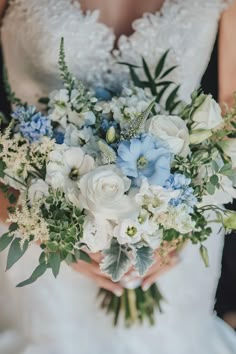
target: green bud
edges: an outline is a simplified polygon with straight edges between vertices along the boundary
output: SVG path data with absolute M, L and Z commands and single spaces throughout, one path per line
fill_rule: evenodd
M 116 131 L 114 127 L 112 125 L 108 130 L 106 134 L 106 142 L 110 144 L 114 143 L 116 139 Z
M 236 230 L 236 213 L 233 213 L 232 211 L 228 217 L 224 218 L 223 222 L 226 229 L 235 230 Z
M 207 248 L 205 246 L 201 245 L 200 248 L 200 253 L 206 267 L 209 267 L 209 258 Z

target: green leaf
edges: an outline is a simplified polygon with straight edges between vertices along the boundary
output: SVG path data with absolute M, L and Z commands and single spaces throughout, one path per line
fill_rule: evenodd
M 135 71 L 132 67 L 129 67 L 130 71 L 131 78 L 135 86 L 142 88 L 143 88 L 143 85 L 141 81 Z
M 210 178 L 211 185 L 212 184 L 215 186 L 217 186 L 218 182 L 219 184 L 219 179 L 217 175 L 212 175 Z
M 61 261 L 60 254 L 58 253 L 50 253 L 49 255 L 49 259 L 48 261 L 51 267 L 54 277 L 56 278 L 59 273 Z
M 8 270 L 23 256 L 26 251 L 28 247 L 28 241 L 26 240 L 23 245 L 22 247 L 21 245 L 22 239 L 20 238 L 15 238 L 10 247 L 7 259 L 7 265 L 6 270 Z
M 91 259 L 89 255 L 85 251 L 76 249 L 75 252 L 75 256 L 77 260 L 81 260 L 88 263 L 91 263 Z
M 128 252 L 125 247 L 119 244 L 118 244 L 116 240 L 113 240 L 111 247 L 103 252 L 104 256 L 104 257 L 100 265 L 101 270 L 107 274 L 111 276 L 112 280 L 115 282 L 119 281 L 122 277 L 128 270 L 131 264 L 131 260 L 130 260 Z
M 12 193 L 8 196 L 8 199 L 10 204 L 15 204 L 17 200 L 16 196 Z
M 216 161 L 214 159 L 212 162 L 212 167 L 214 172 L 217 173 L 219 171 L 219 167 Z
M 47 246 L 51 251 L 56 252 L 58 249 L 58 243 L 55 241 L 49 241 L 48 243 L 47 241 Z
M 209 260 L 208 251 L 206 247 L 202 245 L 200 247 L 200 254 L 203 260 L 206 267 L 209 267 Z
M 10 236 L 10 232 L 6 232 L 8 233 L 3 234 L 0 239 L 0 252 L 4 250 L 11 242 L 12 241 L 14 236 Z
M 155 81 L 152 77 L 152 76 L 148 67 L 148 65 L 144 58 L 142 56 L 142 62 L 144 71 L 147 78 L 150 84 L 150 88 L 153 95 L 156 95 L 156 86 Z
M 33 272 L 29 279 L 26 280 L 18 284 L 17 287 L 22 287 L 31 284 L 37 280 L 38 278 L 44 274 L 48 267 L 46 263 L 41 263 L 41 264 L 37 266 L 37 267 Z
M 4 178 L 5 174 L 4 172 L 6 168 L 6 165 L 4 161 L 2 160 L 0 160 L 0 177 L 3 178 Z
M 134 68 L 142 68 L 140 66 L 133 64 L 132 64 L 125 62 L 118 62 L 118 64 L 123 65 Z
M 164 67 L 167 56 L 169 52 L 169 50 L 167 50 L 162 56 L 159 61 L 156 67 L 155 72 L 155 79 L 157 79 L 161 73 Z
M 151 266 L 154 262 L 154 254 L 153 250 L 149 247 L 143 247 L 145 246 L 138 248 L 135 249 L 134 253 L 135 257 L 134 264 L 135 269 L 138 271 L 141 276 L 144 276 L 147 271 Z
M 174 103 L 176 98 L 177 98 L 177 94 L 179 90 L 180 86 L 179 84 L 178 86 L 174 88 L 172 92 L 170 94 L 166 101 L 166 106 L 167 110 L 171 110 L 171 108 Z
M 162 79 L 168 75 L 170 73 L 176 68 L 177 68 L 177 65 L 176 65 L 174 66 L 173 66 L 168 69 L 161 75 L 160 79 Z
M 214 195 L 215 191 L 215 186 L 209 182 L 206 184 L 206 187 L 207 191 L 210 195 Z
M 18 224 L 16 223 L 12 223 L 9 227 L 9 231 L 11 232 L 15 232 L 18 228 Z

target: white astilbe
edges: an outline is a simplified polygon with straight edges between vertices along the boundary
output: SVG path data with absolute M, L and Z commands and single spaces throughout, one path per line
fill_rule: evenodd
M 23 197 L 22 200 L 21 207 L 17 208 L 14 213 L 10 214 L 7 222 L 12 223 L 18 223 L 18 230 L 22 238 L 22 242 L 26 240 L 29 241 L 30 237 L 33 237 L 33 242 L 38 241 L 43 243 L 49 240 L 49 231 L 46 222 L 41 215 L 40 208 L 40 204 L 36 203 L 30 207 L 27 206 L 27 202 Z
M 30 155 L 31 164 L 35 165 L 38 169 L 42 168 L 43 163 L 49 161 L 49 156 L 50 152 L 54 150 L 55 146 L 55 140 L 45 136 L 41 140 L 39 145 L 38 142 L 32 143 L 30 146 L 29 157 Z

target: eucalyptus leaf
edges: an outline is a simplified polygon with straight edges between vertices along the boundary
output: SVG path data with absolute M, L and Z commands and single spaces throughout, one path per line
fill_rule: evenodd
M 131 260 L 130 260 L 128 252 L 126 248 L 118 243 L 116 242 L 118 241 L 113 240 L 111 247 L 103 252 L 104 256 L 104 257 L 100 265 L 101 270 L 111 276 L 112 280 L 115 282 L 119 281 L 122 277 L 128 270 L 131 264 Z
M 137 248 L 135 249 L 134 254 L 135 255 L 134 264 L 135 269 L 138 271 L 141 276 L 144 276 L 147 271 L 151 266 L 154 262 L 154 254 L 153 250 L 149 247 L 143 246 L 144 247 Z
M 37 280 L 38 278 L 44 274 L 48 267 L 46 263 L 41 263 L 41 264 L 37 266 L 37 267 L 33 272 L 29 279 L 26 280 L 18 284 L 17 287 L 22 287 L 31 284 Z
M 54 277 L 56 278 L 59 273 L 61 261 L 60 254 L 58 253 L 50 253 L 49 256 L 48 262 L 51 267 Z
M 2 251 L 6 248 L 7 248 L 9 244 L 10 244 L 13 239 L 14 236 L 9 236 L 11 235 L 10 232 L 6 232 L 8 233 L 3 234 L 0 239 L 0 251 Z
M 7 265 L 6 270 L 8 270 L 23 256 L 26 251 L 28 247 L 28 242 L 29 241 L 25 240 L 22 246 L 22 239 L 20 238 L 15 238 L 10 247 L 7 259 Z

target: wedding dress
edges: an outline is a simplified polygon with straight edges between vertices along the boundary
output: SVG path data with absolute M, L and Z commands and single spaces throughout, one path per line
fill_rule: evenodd
M 220 273 L 223 233 L 214 225 L 214 230 L 206 245 L 209 251 L 210 267 L 204 268 L 197 247 L 188 244 L 181 254 L 181 260 L 175 268 L 158 279 L 159 286 L 165 297 L 162 314 L 156 313 L 156 323 L 154 327 L 145 326 L 128 329 L 121 327 L 113 328 L 111 318 L 100 310 L 96 301 L 97 286 L 92 282 L 64 264 L 57 280 L 49 273 L 40 278 L 35 284 L 22 288 L 15 288 L 16 284 L 29 276 L 37 262 L 39 251 L 38 246 L 32 246 L 29 252 L 8 272 L 4 272 L 6 254 L 0 254 L 0 354 L 102 354 L 106 353 L 119 354 L 123 353 L 136 354 L 231 354 L 236 353 L 236 338 L 234 332 L 213 313 L 215 291 Z M 117 49 L 113 50 L 115 39 L 112 29 L 99 22 L 97 10 L 83 14 L 78 1 L 62 0 L 16 0 L 11 2 L 2 24 L 2 42 L 5 60 L 11 85 L 17 96 L 32 104 L 37 104 L 38 98 L 46 95 L 53 89 L 61 85 L 57 64 L 60 37 L 64 37 L 68 67 L 82 80 L 89 85 L 105 85 L 127 80 L 126 68 L 117 64 L 117 59 L 132 63 L 139 63 L 141 55 L 145 57 L 150 67 L 154 67 L 160 57 L 167 49 L 171 48 L 168 65 L 179 65 L 170 78 L 181 85 L 180 95 L 183 99 L 188 100 L 190 92 L 198 86 L 208 63 L 217 31 L 218 21 L 225 4 L 222 0 L 166 0 L 161 10 L 154 14 L 147 14 L 133 23 L 133 34 L 119 38 Z M 1 225 L 0 234 L 7 227 Z

